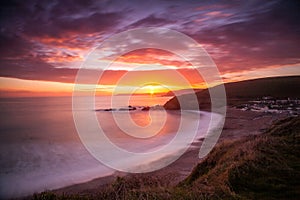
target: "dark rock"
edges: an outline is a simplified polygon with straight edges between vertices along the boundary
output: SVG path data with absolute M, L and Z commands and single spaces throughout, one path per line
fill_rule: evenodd
M 105 109 L 102 111 L 116 111 L 116 109 L 112 108 L 108 108 L 110 109 Z
M 150 109 L 150 107 L 148 106 L 144 107 L 140 110 L 145 111 L 149 111 Z
M 120 108 L 119 111 L 131 111 L 136 110 L 136 107 L 128 106 L 128 108 Z

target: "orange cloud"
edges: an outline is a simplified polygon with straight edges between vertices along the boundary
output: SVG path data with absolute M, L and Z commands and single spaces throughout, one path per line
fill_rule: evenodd
M 226 13 L 219 11 L 212 11 L 204 14 L 207 16 L 214 17 L 221 17 L 219 18 L 224 17 L 228 17 L 232 15 L 233 14 Z
M 80 35 L 72 33 L 69 33 L 67 37 L 62 37 L 40 36 L 28 37 L 26 38 L 36 44 L 39 48 L 38 53 L 38 57 L 44 61 L 48 63 L 60 63 L 60 65 L 64 65 L 69 64 L 75 62 L 81 62 L 84 60 L 84 56 L 89 52 L 95 40 L 89 39 L 92 37 L 97 37 L 92 34 L 82 34 Z
M 115 61 L 117 66 L 117 63 L 122 63 L 143 64 L 158 64 L 168 66 L 173 66 L 178 68 L 181 67 L 181 68 L 190 66 L 190 64 L 178 56 L 170 52 L 164 50 L 147 48 L 149 49 L 136 50 L 129 53 L 121 56 Z
M 45 57 L 44 56 L 43 60 L 49 63 L 55 63 L 72 62 L 79 62 L 83 61 L 83 56 L 79 55 L 74 55 L 68 54 L 62 51 L 58 51 L 56 52 L 51 54 L 51 56 Z
M 197 69 L 166 69 L 164 70 L 140 71 L 105 71 L 102 75 L 99 81 L 99 85 L 116 85 L 116 84 L 132 86 L 139 85 L 143 83 L 145 84 L 150 83 L 159 83 L 177 87 L 186 88 L 188 87 L 186 83 L 190 84 L 192 88 L 200 85 L 203 81 L 203 79 L 199 73 Z M 180 78 L 184 79 L 186 82 L 181 81 Z

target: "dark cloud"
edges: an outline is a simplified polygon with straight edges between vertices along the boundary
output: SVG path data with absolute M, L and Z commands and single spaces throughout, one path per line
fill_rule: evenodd
M 96 4 L 97 1 L 36 1 L 30 0 L 28 1 L 2 1 L 0 10 L 1 16 L 0 24 L 1 28 L 0 32 L 1 50 L 5 54 L 5 49 L 13 44 L 12 51 L 23 51 L 25 42 L 28 50 L 32 49 L 32 40 L 42 37 L 61 38 L 68 38 L 76 34 L 79 36 L 86 34 L 96 33 L 100 34 L 111 31 L 115 27 L 122 18 L 122 13 L 112 12 L 107 11 Z
M 6 58 L 13 59 L 25 57 L 29 55 L 31 50 L 31 47 L 32 43 L 18 36 L 14 35 L 6 35 L 0 34 L 0 50 L 1 54 L 0 57 L 2 58 Z
M 72 52 L 67 48 L 93 48 L 92 44 L 98 40 L 92 37 L 88 40 L 89 34 L 103 34 L 112 31 L 113 28 L 117 26 L 122 17 L 122 13 L 112 12 L 107 11 L 96 4 L 98 1 L 45 1 L 31 0 L 29 1 L 17 1 L 1 2 L 0 39 L 0 55 L 1 65 L 0 76 L 7 77 L 14 77 L 27 79 L 50 80 L 69 82 L 73 81 L 74 72 L 69 69 L 59 69 L 48 63 L 46 61 L 56 55 L 60 55 L 67 60 L 71 57 L 78 57 L 77 53 Z
M 92 15 L 76 19 L 70 18 L 61 18 L 63 19 L 56 18 L 52 18 L 44 24 L 40 19 L 30 20 L 25 28 L 25 34 L 32 36 L 43 36 L 58 37 L 58 38 L 62 37 L 66 37 L 70 34 L 73 33 L 86 34 L 98 32 L 100 33 L 112 30 L 112 29 L 118 22 L 121 17 L 119 13 L 94 13 Z M 38 27 L 37 24 L 41 24 Z
M 214 58 L 224 70 L 237 71 L 242 69 L 257 68 L 270 65 L 295 64 L 300 62 L 300 29 L 299 22 L 300 18 L 298 10 L 300 9 L 299 2 L 294 1 L 282 1 L 275 4 L 266 11 L 258 14 L 253 13 L 244 21 L 225 25 L 203 31 L 199 31 L 194 37 L 202 44 L 213 44 L 214 47 L 219 49 L 222 52 Z
M 101 8 L 91 3 L 91 1 L 54 1 L 45 3 L 45 1 L 24 1 L 23 4 L 18 3 L 7 5 L 1 8 L 2 16 L 2 26 L 4 26 L 1 31 L 8 34 L 24 34 L 30 36 L 41 36 L 62 37 L 66 37 L 68 33 L 73 32 L 81 34 L 82 33 L 89 33 L 109 31 L 119 23 L 120 19 L 122 19 L 122 13 L 112 12 L 108 12 Z
M 156 16 L 152 14 L 131 24 L 128 28 L 143 27 L 157 27 L 168 24 L 173 23 L 174 23 L 174 21 L 167 19 L 159 17 L 156 17 Z
M 1 66 L 0 75 L 2 77 L 17 78 L 29 80 L 39 80 L 52 81 L 72 83 L 74 82 L 77 71 L 76 69 L 60 68 L 55 68 L 55 67 L 40 60 L 36 59 L 15 59 L 14 61 L 8 60 L 1 60 L 0 63 Z

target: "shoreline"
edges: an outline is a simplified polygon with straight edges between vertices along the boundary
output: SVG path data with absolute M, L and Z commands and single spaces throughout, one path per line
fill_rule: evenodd
M 47 190 L 59 195 L 65 195 L 80 194 L 80 195 L 97 193 L 97 191 L 103 189 L 115 181 L 119 177 L 146 177 L 150 176 L 164 181 L 165 185 L 172 186 L 176 185 L 187 177 L 192 171 L 195 166 L 202 160 L 197 157 L 203 140 L 203 138 L 197 141 L 192 143 L 185 153 L 181 157 L 171 164 L 159 170 L 152 172 L 137 174 L 133 174 L 122 172 L 116 172 L 111 175 L 106 176 L 93 179 L 89 181 L 75 184 L 54 190 Z M 279 114 L 273 115 L 273 114 L 248 111 L 244 111 L 234 108 L 227 108 L 227 113 L 224 126 L 220 137 L 216 145 L 226 140 L 234 140 L 242 138 L 249 135 L 254 135 L 263 133 L 273 122 L 288 117 L 284 114 Z

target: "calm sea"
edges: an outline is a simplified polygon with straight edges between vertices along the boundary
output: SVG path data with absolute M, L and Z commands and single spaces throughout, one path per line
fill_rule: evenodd
M 4 98 L 0 99 L 0 171 L 0 198 L 18 197 L 46 190 L 59 188 L 77 183 L 84 182 L 96 178 L 112 174 L 114 170 L 102 164 L 89 153 L 81 141 L 75 127 L 72 112 L 72 101 L 71 97 L 49 97 L 45 98 Z M 125 116 L 123 112 L 115 112 L 115 117 L 111 112 L 96 112 L 96 114 L 99 124 L 110 140 L 117 146 L 132 152 L 149 152 L 169 143 L 173 139 L 180 122 L 182 114 L 178 111 L 166 112 L 166 122 L 162 128 L 157 129 L 156 125 L 150 126 L 148 131 L 155 131 L 158 133 L 149 139 L 135 138 L 129 136 L 122 131 L 113 119 L 116 117 L 121 120 Z M 120 107 L 125 107 L 129 104 L 133 106 L 152 106 L 158 104 L 163 104 L 171 97 L 161 97 L 139 96 L 133 97 L 129 103 L 123 101 L 124 97 L 117 97 L 115 106 Z M 138 126 L 145 127 L 152 122 L 159 121 L 154 118 L 162 118 L 162 111 L 153 111 L 151 118 L 149 112 L 139 111 L 132 111 L 130 115 L 132 119 Z M 110 108 L 111 105 L 108 97 L 96 97 L 96 108 Z M 193 121 L 199 113 L 191 113 L 184 116 L 188 121 Z M 207 124 L 209 119 L 209 114 L 204 113 L 202 118 L 203 124 Z M 160 157 L 152 157 L 147 160 L 143 160 L 143 163 L 152 162 Z M 112 156 L 111 159 L 120 162 L 119 156 Z M 201 137 L 204 133 L 199 128 L 197 137 Z M 95 112 L 94 110 L 88 110 L 84 112 Z M 176 147 L 180 149 L 180 144 Z M 129 162 L 136 162 L 132 160 Z

